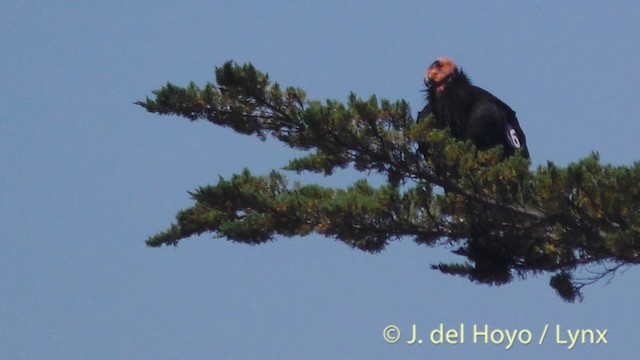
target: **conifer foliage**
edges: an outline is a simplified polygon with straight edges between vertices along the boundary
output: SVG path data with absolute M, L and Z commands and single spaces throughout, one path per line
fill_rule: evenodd
M 501 161 L 501 148 L 478 152 L 471 143 L 455 141 L 446 130 L 434 128 L 432 118 L 416 123 L 408 103 L 402 100 L 394 102 L 372 96 L 365 100 L 351 93 L 347 102 L 309 100 L 302 89 L 292 87 L 282 88 L 250 64 L 227 63 L 216 69 L 216 83 L 207 83 L 202 89 L 193 82 L 184 88 L 170 83 L 153 92 L 154 97 L 136 103 L 152 113 L 183 117 L 193 121 L 202 120 L 262 139 L 273 137 L 292 148 L 306 151 L 305 156 L 291 160 L 285 170 L 321 173 L 329 176 L 337 169 L 350 166 L 362 173 L 381 173 L 388 180 L 384 186 L 374 187 L 363 179 L 342 188 L 329 188 L 314 184 L 290 183 L 281 171 L 259 176 L 246 170 L 227 179 L 220 178 L 216 184 L 201 186 L 190 193 L 195 205 L 178 212 L 175 223 L 166 230 L 148 238 L 148 246 L 175 245 L 191 236 L 208 233 L 236 242 L 258 244 L 285 236 L 304 236 L 314 233 L 337 239 L 355 248 L 370 252 L 380 252 L 391 241 L 406 237 L 427 246 L 454 245 L 455 253 L 467 259 L 463 262 L 434 264 L 432 268 L 448 274 L 463 276 L 475 282 L 498 285 L 510 282 L 513 278 L 542 273 L 550 273 L 550 284 L 564 300 L 571 301 L 582 298 L 580 290 L 586 285 L 613 274 L 619 269 L 640 263 L 640 161 L 628 166 L 603 165 L 595 153 L 565 167 L 550 162 L 531 171 L 529 161 L 517 155 Z M 419 151 L 428 146 L 429 152 Z

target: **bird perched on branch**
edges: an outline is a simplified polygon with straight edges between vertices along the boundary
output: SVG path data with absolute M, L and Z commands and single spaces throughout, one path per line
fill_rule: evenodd
M 457 67 L 453 60 L 445 57 L 441 57 L 430 65 L 425 74 L 424 82 L 427 87 L 427 97 L 428 103 L 418 115 L 418 121 L 425 119 L 428 115 L 433 114 L 437 128 L 448 128 L 454 137 L 461 140 L 470 140 L 480 150 L 486 150 L 495 146 L 502 145 L 505 158 L 519 152 L 526 158 L 530 158 L 524 133 L 519 125 L 515 112 L 509 106 L 487 91 L 472 84 L 464 72 Z

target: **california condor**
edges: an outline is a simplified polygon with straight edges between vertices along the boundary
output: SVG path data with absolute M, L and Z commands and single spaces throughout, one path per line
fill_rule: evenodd
M 487 91 L 472 84 L 464 72 L 449 58 L 442 57 L 432 63 L 425 74 L 424 82 L 427 87 L 427 99 L 428 103 L 418 115 L 418 121 L 426 118 L 429 114 L 433 114 L 437 128 L 448 128 L 455 138 L 463 140 L 469 140 L 480 150 L 485 150 L 502 144 L 505 158 L 519 152 L 528 160 L 529 156 L 525 135 L 518 122 L 515 111 L 502 101 Z

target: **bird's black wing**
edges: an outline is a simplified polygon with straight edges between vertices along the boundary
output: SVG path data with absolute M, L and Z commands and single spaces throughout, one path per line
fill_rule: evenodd
M 487 91 L 481 88 L 474 86 L 473 92 L 479 108 L 484 109 L 479 111 L 485 119 L 491 117 L 491 125 L 498 134 L 492 135 L 502 140 L 497 143 L 502 143 L 505 147 L 506 153 L 510 155 L 518 151 L 526 158 L 530 157 L 524 132 L 520 126 L 515 111 L 504 102 Z
M 427 103 L 423 109 L 418 113 L 417 117 L 416 122 L 420 122 L 424 120 L 430 115 L 433 113 L 431 103 Z

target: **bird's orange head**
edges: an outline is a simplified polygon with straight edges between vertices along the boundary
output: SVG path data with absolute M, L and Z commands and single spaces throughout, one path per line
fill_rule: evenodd
M 457 66 L 454 61 L 449 58 L 445 57 L 440 57 L 430 65 L 425 74 L 425 83 L 428 86 L 436 86 L 438 91 L 442 91 L 446 82 L 450 79 L 452 75 L 458 72 Z

